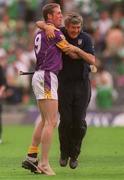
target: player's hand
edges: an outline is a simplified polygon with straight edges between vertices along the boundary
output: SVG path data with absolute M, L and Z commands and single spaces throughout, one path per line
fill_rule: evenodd
M 51 25 L 47 25 L 46 28 L 45 32 L 48 39 L 56 38 L 55 37 L 55 30 L 59 30 L 58 31 L 60 30 L 55 27 Z

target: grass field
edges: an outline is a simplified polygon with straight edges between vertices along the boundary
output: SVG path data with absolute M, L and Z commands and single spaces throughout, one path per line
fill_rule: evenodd
M 34 126 L 4 126 L 4 142 L 0 146 L 0 180 L 4 179 L 5 180 L 37 180 L 41 179 L 68 180 L 113 180 L 119 180 L 124 179 L 124 128 L 100 128 L 90 127 L 88 130 L 86 138 L 85 137 L 84 148 L 82 145 L 82 150 L 79 161 L 79 166 L 76 170 L 72 170 L 68 167 L 64 168 L 61 168 L 58 163 L 59 155 L 59 146 L 57 136 L 57 130 L 56 130 L 53 143 L 51 152 L 50 157 L 51 164 L 57 175 L 53 177 L 49 177 L 44 175 L 37 175 L 33 174 L 26 170 L 21 168 L 21 162 L 26 154 L 27 149 L 29 144 L 30 144 L 32 131 Z

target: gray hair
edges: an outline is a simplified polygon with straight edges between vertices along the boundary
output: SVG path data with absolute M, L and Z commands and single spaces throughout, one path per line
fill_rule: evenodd
M 81 27 L 83 24 L 83 20 L 82 16 L 77 13 L 69 13 L 65 18 L 64 22 L 66 27 L 68 25 L 71 23 L 72 24 L 77 24 L 81 23 Z

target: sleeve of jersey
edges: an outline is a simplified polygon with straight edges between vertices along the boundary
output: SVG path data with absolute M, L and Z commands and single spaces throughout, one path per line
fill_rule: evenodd
M 56 34 L 56 46 L 62 50 L 69 45 L 69 44 L 65 38 L 65 37 L 62 33 L 61 31 L 57 31 Z

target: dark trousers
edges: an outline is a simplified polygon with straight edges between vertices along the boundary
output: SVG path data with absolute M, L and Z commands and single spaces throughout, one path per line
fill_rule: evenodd
M 85 122 L 86 112 L 90 100 L 91 94 L 91 87 L 89 79 L 87 79 L 77 82 L 73 82 L 66 84 L 62 84 L 61 82 L 58 90 L 59 100 L 60 124 L 59 125 L 59 131 L 60 151 L 61 155 L 63 158 L 68 157 L 77 158 L 80 153 L 82 141 L 86 133 L 87 127 L 86 120 Z
M 2 137 L 2 106 L 0 102 L 0 140 Z

